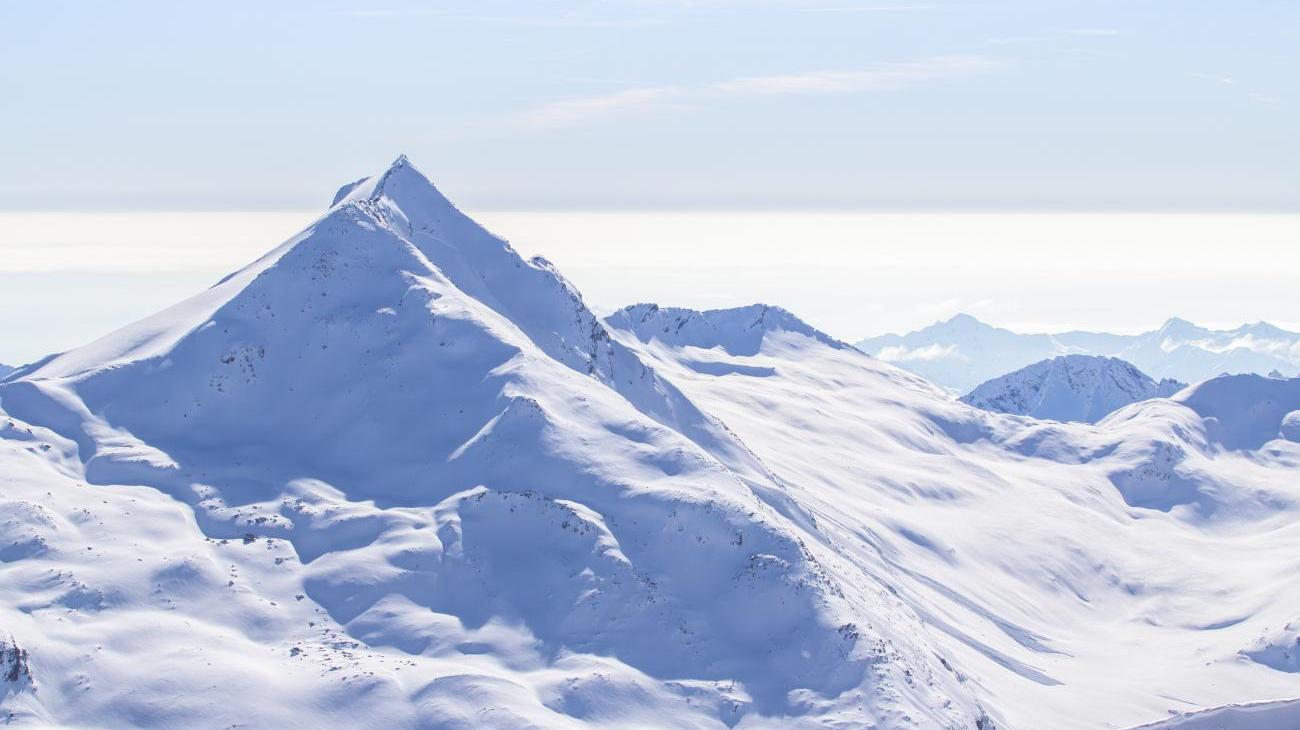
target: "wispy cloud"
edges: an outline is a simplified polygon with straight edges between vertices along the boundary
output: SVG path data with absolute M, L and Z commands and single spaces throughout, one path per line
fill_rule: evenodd
M 575 12 L 568 12 L 549 15 L 524 14 L 516 15 L 494 15 L 454 9 L 413 7 L 409 8 L 362 8 L 334 10 L 325 13 L 332 16 L 354 19 L 389 20 L 403 21 L 424 18 L 473 23 L 521 25 L 549 28 L 631 28 L 658 24 L 663 21 L 646 17 L 605 17 Z
M 903 345 L 883 347 L 875 357 L 886 362 L 934 361 L 948 359 L 955 359 L 966 360 L 955 344 L 942 345 L 937 343 L 910 349 Z
M 1222 75 L 1196 72 L 1188 73 L 1189 77 L 1213 82 L 1225 85 L 1235 85 L 1237 82 L 1233 77 Z
M 1068 35 L 1097 37 L 1102 36 L 1114 36 L 1121 35 L 1123 31 L 1112 28 L 1072 28 L 1068 29 L 1063 29 L 1061 32 Z
M 1226 341 L 1210 339 L 1181 340 L 1166 338 L 1161 342 L 1161 349 L 1167 353 L 1184 346 L 1189 346 L 1217 354 L 1225 354 L 1240 350 L 1246 350 L 1254 353 L 1278 358 L 1294 364 L 1300 364 L 1300 340 L 1293 340 L 1255 337 L 1251 332 Z
M 1059 41 L 1062 35 L 1080 38 L 1104 38 L 1124 35 L 1125 31 L 1113 28 L 1063 28 L 1065 29 L 1045 30 L 1035 34 L 1031 34 L 1008 36 L 996 36 L 985 38 L 983 42 L 993 45 L 1023 45 L 1053 43 Z
M 570 127 L 622 112 L 647 107 L 685 96 L 689 92 L 686 88 L 674 86 L 631 88 L 604 95 L 553 102 L 524 113 L 512 121 L 516 126 L 540 129 Z
M 800 94 L 843 94 L 895 90 L 926 83 L 986 73 L 1004 66 L 1005 62 L 981 56 L 938 56 L 914 62 L 880 64 L 864 69 L 815 71 L 743 77 L 712 83 L 692 85 L 666 85 L 626 89 L 603 95 L 551 102 L 523 113 L 511 120 L 514 126 L 533 129 L 564 128 L 592 122 L 617 114 L 677 104 L 698 104 L 720 99 Z
M 936 10 L 939 6 L 933 5 L 911 4 L 882 4 L 878 5 L 850 6 L 800 7 L 794 9 L 799 12 L 814 13 L 860 13 L 914 11 Z
M 1045 40 L 1043 36 L 1029 35 L 1022 35 L 1020 36 L 999 36 L 986 38 L 985 42 L 991 45 L 1016 45 L 1033 44 L 1041 42 Z
M 1233 77 L 1220 74 L 1197 72 L 1192 72 L 1187 75 L 1192 78 L 1225 86 L 1238 86 L 1238 81 Z M 1257 103 L 1268 105 L 1274 105 L 1280 103 L 1280 99 L 1272 95 L 1256 91 L 1246 91 L 1244 94 L 1245 98 Z

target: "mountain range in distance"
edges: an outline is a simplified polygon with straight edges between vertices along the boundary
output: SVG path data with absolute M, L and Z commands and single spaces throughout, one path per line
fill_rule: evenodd
M 862 339 L 855 346 L 871 355 L 922 376 L 953 393 L 965 394 L 984 382 L 1034 363 L 1063 355 L 1077 354 L 1121 358 L 1156 380 L 1168 378 L 1193 384 L 1222 373 L 1277 373 L 1286 376 L 1300 375 L 1300 335 L 1260 321 L 1229 330 L 1211 330 L 1181 319 L 1170 319 L 1156 330 L 1134 335 L 1073 331 L 1051 334 L 1022 334 L 987 324 L 965 313 L 906 334 L 888 334 Z

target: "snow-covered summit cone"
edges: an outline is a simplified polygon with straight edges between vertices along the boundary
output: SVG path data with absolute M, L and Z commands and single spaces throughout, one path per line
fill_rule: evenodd
M 1186 385 L 1168 378 L 1157 382 L 1129 363 L 1117 358 L 1081 355 L 1068 355 L 1042 361 L 981 384 L 959 400 L 986 410 L 1060 421 L 1077 421 L 1095 423 L 1120 407 L 1151 398 L 1172 396 Z
M 71 427 L 88 458 L 95 455 L 97 469 L 113 463 L 174 467 L 207 463 L 216 444 L 250 459 L 285 464 L 285 457 L 334 472 L 352 473 L 358 448 L 390 465 L 408 464 L 426 479 L 448 467 L 448 456 L 499 410 L 498 395 L 524 361 L 546 360 L 609 385 L 645 415 L 688 434 L 706 448 L 739 453 L 701 413 L 609 335 L 575 289 L 544 259 L 523 260 L 510 246 L 456 209 L 404 156 L 383 172 L 344 187 L 323 217 L 273 251 L 191 299 L 83 347 L 24 368 L 1 395 L 11 412 L 58 419 Z M 386 476 L 369 468 L 373 488 L 410 490 L 410 477 L 380 488 Z M 141 442 L 166 446 L 166 459 L 154 449 L 134 448 Z M 253 411 L 264 416 L 246 424 Z

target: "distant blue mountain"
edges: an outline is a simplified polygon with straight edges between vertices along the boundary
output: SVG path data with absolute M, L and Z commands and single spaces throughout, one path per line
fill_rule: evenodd
M 1023 334 L 992 326 L 964 313 L 905 335 L 891 334 L 868 338 L 855 344 L 861 350 L 924 377 L 955 393 L 967 393 L 983 382 L 1046 359 L 1074 354 L 1114 357 L 1127 361 L 1157 381 L 1166 377 L 1193 384 L 1222 373 L 1240 373 L 1300 375 L 1300 335 L 1263 322 L 1246 325 L 1230 330 L 1209 330 L 1182 319 L 1172 318 L 1158 329 L 1136 335 L 1075 331 L 1052 334 Z

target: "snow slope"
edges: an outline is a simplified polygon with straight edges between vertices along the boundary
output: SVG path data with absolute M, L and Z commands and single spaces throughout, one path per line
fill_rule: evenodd
M 1181 713 L 1167 720 L 1142 726 L 1139 730 L 1258 730 L 1262 728 L 1281 730 L 1300 727 L 1300 700 L 1253 703 L 1241 705 L 1232 705 L 1186 714 Z
M 0 378 L 2 378 L 15 369 L 2 363 L 0 363 Z
M 1185 382 L 1197 382 L 1224 373 L 1267 373 L 1274 370 L 1285 376 L 1300 376 L 1300 335 L 1260 321 L 1230 330 L 1211 330 L 1174 317 L 1156 330 L 1136 335 L 1123 335 L 1076 331 L 1051 334 L 1022 334 L 984 324 L 970 315 L 960 314 L 952 318 L 904 335 L 890 334 L 864 339 L 855 345 L 863 351 L 917 373 L 954 392 L 965 393 L 985 381 L 1042 360 L 1069 354 L 1081 354 L 1121 358 L 1157 379 L 1169 378 Z
M 922 618 L 950 663 L 971 680 L 1008 728 L 1119 728 L 1213 705 L 1297 697 L 1299 676 L 1266 653 L 1293 640 L 1275 628 L 1295 624 L 1299 588 L 1289 577 L 1300 567 L 1297 472 L 1300 444 L 1279 438 L 1283 410 L 1300 404 L 1300 381 L 1238 376 L 1211 380 L 1171 398 L 1127 405 L 1098 425 L 1054 423 L 984 413 L 946 399 L 944 392 L 886 364 L 816 344 L 808 338 L 774 327 L 756 355 L 737 357 L 720 348 L 703 350 L 664 334 L 617 333 L 705 408 L 728 423 L 785 486 L 819 539 L 854 561 L 862 572 L 889 583 Z
M 1042 361 L 983 383 L 959 400 L 985 410 L 1060 421 L 1076 421 L 1094 423 L 1122 406 L 1156 397 L 1167 397 L 1186 387 L 1183 383 L 1168 379 L 1157 382 L 1123 360 L 1098 356 L 1068 355 Z
M 1204 707 L 1298 697 L 1296 674 L 1285 661 L 1300 599 L 1299 442 L 1282 437 L 1300 407 L 1300 380 L 1228 377 L 1124 408 L 1095 425 L 1050 423 L 983 412 L 952 400 L 935 386 L 833 340 L 776 307 L 700 312 L 635 305 L 601 322 L 545 260 L 526 261 L 455 208 L 403 158 L 382 173 L 345 187 L 325 215 L 261 259 L 186 302 L 78 349 L 22 368 L 0 386 L 0 705 L 18 724 L 68 727 L 678 727 L 1121 728 Z

